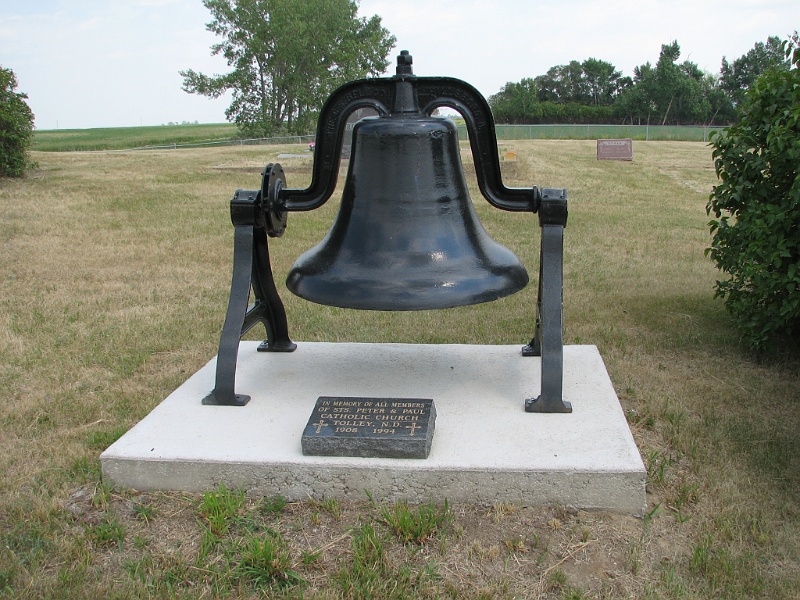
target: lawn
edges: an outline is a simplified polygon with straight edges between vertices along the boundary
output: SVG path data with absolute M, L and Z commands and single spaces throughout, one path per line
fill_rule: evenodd
M 140 127 L 61 130 L 34 130 L 33 150 L 50 152 L 75 151 L 123 150 L 149 148 L 169 148 L 210 145 L 252 143 L 263 143 L 268 140 L 242 140 L 236 124 L 222 123 L 223 124 L 169 125 Z M 688 141 L 706 141 L 711 131 L 719 129 L 711 127 L 667 126 L 550 125 L 496 125 L 497 138 L 505 140 L 522 139 L 567 139 L 632 138 L 636 140 Z M 269 138 L 270 143 L 299 143 L 313 141 L 314 135 Z M 462 139 L 467 139 L 467 132 L 463 119 L 456 119 Z
M 137 148 L 149 146 L 169 146 L 185 144 L 200 144 L 217 143 L 239 138 L 238 129 L 234 124 L 225 123 L 221 124 L 169 125 L 142 127 L 77 129 L 71 130 L 35 130 L 33 141 L 33 149 L 39 151 L 69 151 L 114 150 Z
M 570 214 L 565 236 L 565 342 L 599 347 L 648 470 L 645 517 L 581 511 L 566 506 L 472 505 L 389 504 L 365 494 L 363 502 L 255 497 L 221 487 L 201 495 L 111 489 L 100 477 L 98 455 L 216 353 L 230 283 L 233 233 L 227 204 L 236 188 L 257 189 L 264 163 L 282 162 L 291 188 L 309 184 L 311 158 L 305 146 L 245 146 L 123 152 L 33 152 L 38 168 L 21 180 L 0 179 L 2 293 L 0 297 L 0 472 L 0 593 L 14 598 L 287 597 L 326 598 L 747 598 L 792 599 L 800 587 L 800 365 L 795 349 L 761 358 L 745 352 L 712 285 L 719 275 L 703 253 L 709 242 L 705 205 L 715 178 L 709 147 L 698 142 L 635 142 L 633 162 L 596 161 L 594 141 L 521 140 L 501 142 L 501 155 L 513 150 L 518 160 L 503 164 L 507 184 L 569 188 Z M 490 304 L 421 313 L 379 313 L 320 307 L 291 296 L 281 284 L 293 260 L 325 234 L 336 212 L 336 199 L 315 212 L 290 215 L 286 234 L 272 243 L 273 265 L 295 340 L 523 344 L 529 340 L 536 281 L 518 294 Z M 497 211 L 484 202 L 470 178 L 470 187 L 480 218 L 493 237 L 518 253 L 532 275 L 537 274 L 538 226 L 535 216 Z M 278 160 L 278 153 L 309 155 Z

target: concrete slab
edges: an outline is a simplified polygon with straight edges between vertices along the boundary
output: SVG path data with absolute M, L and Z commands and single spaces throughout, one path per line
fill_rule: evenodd
M 524 399 L 539 394 L 540 358 L 521 356 L 520 346 L 299 343 L 295 353 L 257 353 L 257 342 L 241 342 L 236 389 L 253 397 L 245 407 L 202 406 L 201 399 L 214 387 L 215 359 L 208 363 L 100 456 L 105 482 L 139 490 L 177 490 L 197 492 L 216 488 L 221 482 L 255 495 L 281 494 L 288 499 L 319 498 L 364 499 L 366 489 L 377 499 L 482 503 L 513 502 L 528 505 L 560 505 L 641 514 L 645 506 L 645 469 L 600 354 L 595 346 L 565 346 L 564 351 L 564 399 L 572 403 L 572 414 L 536 414 L 524 412 Z M 428 459 L 400 459 L 304 456 L 301 447 L 302 432 L 319 396 L 357 396 L 434 398 L 438 415 L 432 447 Z

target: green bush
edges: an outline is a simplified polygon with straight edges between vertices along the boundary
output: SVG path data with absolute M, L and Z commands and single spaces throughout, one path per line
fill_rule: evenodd
M 34 117 L 26 102 L 27 95 L 15 92 L 17 85 L 17 80 L 12 70 L 0 67 L 0 176 L 21 177 L 28 163 L 28 149 L 32 140 Z
M 726 307 L 733 317 L 748 348 L 765 351 L 778 337 L 787 336 L 797 341 L 800 334 L 800 50 L 796 33 L 792 43 L 784 43 L 793 65 L 788 72 L 770 71 L 761 76 L 749 94 L 739 122 L 712 138 L 713 156 L 720 183 L 715 187 L 707 205 L 707 212 L 715 217 L 709 224 L 713 241 L 706 252 L 729 278 L 716 284 L 716 296 L 725 298 Z

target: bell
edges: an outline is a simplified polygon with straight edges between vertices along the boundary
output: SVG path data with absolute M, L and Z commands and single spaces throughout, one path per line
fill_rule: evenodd
M 534 337 L 522 350 L 522 356 L 541 356 L 541 395 L 525 399 L 526 412 L 569 413 L 572 407 L 562 399 L 563 351 L 563 234 L 567 219 L 567 195 L 565 189 L 510 188 L 503 185 L 491 108 L 477 90 L 462 80 L 444 77 L 415 77 L 409 52 L 400 51 L 395 77 L 357 80 L 338 87 L 322 107 L 317 128 L 310 186 L 303 189 L 288 188 L 280 164 L 268 164 L 263 171 L 261 190 L 237 190 L 229 206 L 234 230 L 234 263 L 230 297 L 219 347 L 215 385 L 202 404 L 243 406 L 250 396 L 234 393 L 240 337 L 259 322 L 265 326 L 267 338 L 257 349 L 266 352 L 292 352 L 298 347 L 289 336 L 286 312 L 274 282 L 267 240 L 281 236 L 286 229 L 288 213 L 314 210 L 322 206 L 335 192 L 342 145 L 350 116 L 367 107 L 379 116 L 362 119 L 353 127 L 349 167 L 339 212 L 330 231 L 319 244 L 299 257 L 287 276 L 287 287 L 296 295 L 321 304 L 347 308 L 396 311 L 440 309 L 491 301 L 518 292 L 528 283 L 528 275 L 517 256 L 489 237 L 477 218 L 463 175 L 456 126 L 449 120 L 431 116 L 438 107 L 445 106 L 458 110 L 466 121 L 480 194 L 495 208 L 515 212 L 538 213 L 541 232 L 538 291 Z M 252 287 L 255 303 L 247 307 Z
M 449 119 L 427 116 L 412 105 L 396 107 L 390 114 L 362 119 L 354 126 L 350 163 L 338 215 L 330 231 L 320 243 L 299 257 L 287 276 L 287 288 L 298 296 L 320 304 L 346 308 L 390 311 L 440 309 L 492 301 L 521 290 L 528 282 L 528 273 L 515 255 L 490 237 L 479 221 L 468 192 L 461 161 L 456 127 Z

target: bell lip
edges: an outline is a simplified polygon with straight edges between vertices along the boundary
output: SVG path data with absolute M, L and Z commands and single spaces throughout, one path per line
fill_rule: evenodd
M 447 309 L 493 302 L 520 292 L 527 286 L 530 280 L 526 269 L 521 264 L 516 268 L 512 269 L 502 286 L 489 286 L 482 288 L 479 293 L 470 293 L 466 290 L 456 290 L 457 294 L 443 291 L 453 289 L 442 286 L 430 286 L 420 290 L 420 294 L 409 292 L 409 287 L 401 282 L 389 289 L 385 288 L 369 295 L 365 293 L 354 297 L 351 290 L 360 288 L 366 291 L 375 288 L 366 281 L 342 283 L 338 286 L 350 293 L 320 293 L 314 290 L 304 289 L 303 282 L 305 275 L 299 273 L 293 268 L 287 277 L 286 286 L 289 291 L 298 297 L 319 305 L 347 309 L 392 312 L 404 312 Z M 330 285 L 331 289 L 335 289 L 337 285 Z

